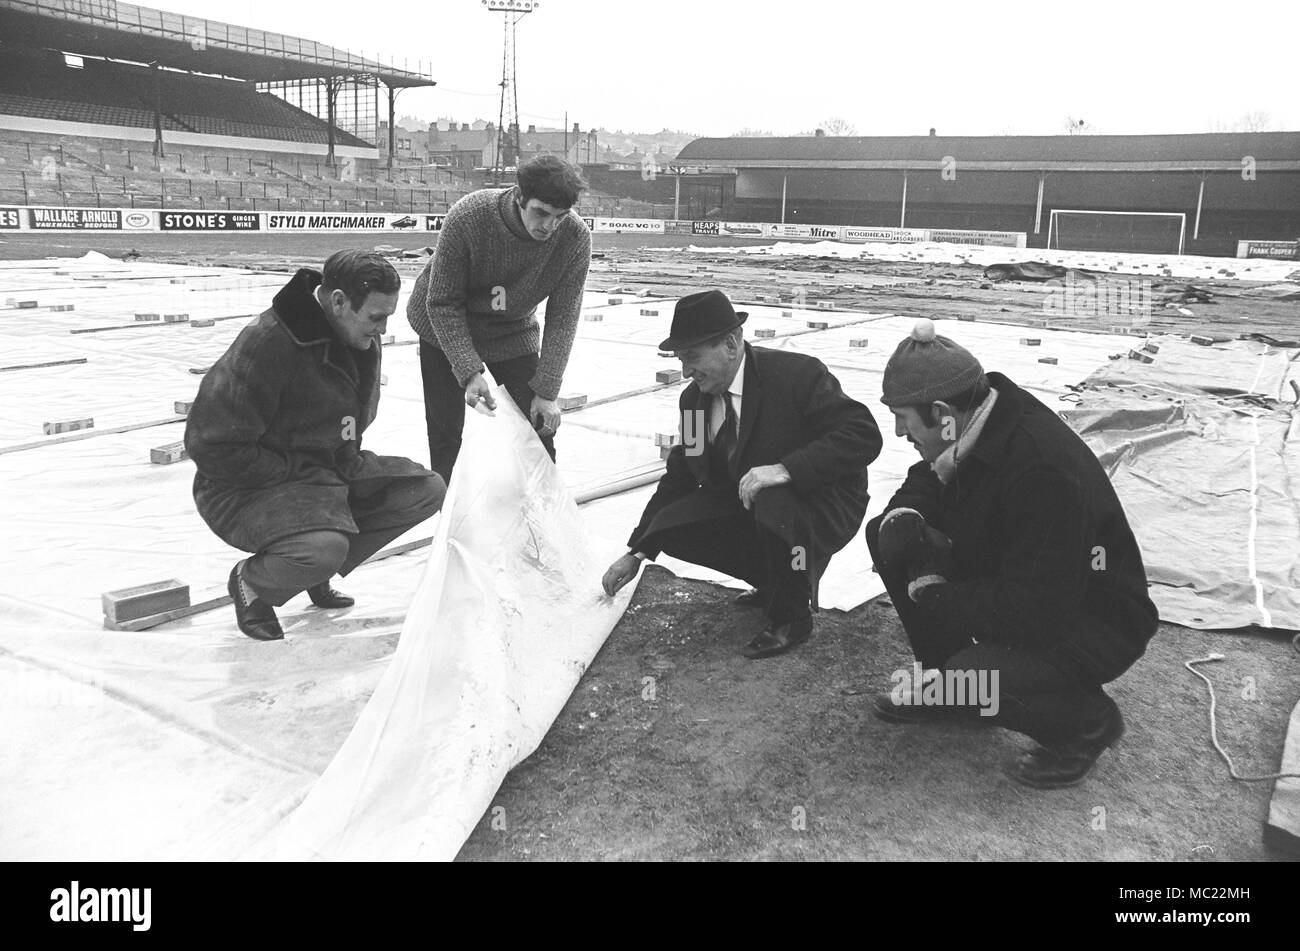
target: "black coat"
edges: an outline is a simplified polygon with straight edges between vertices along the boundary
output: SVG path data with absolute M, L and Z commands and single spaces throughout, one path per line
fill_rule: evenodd
M 1044 645 L 1059 639 L 1082 652 L 1108 679 L 1126 670 L 1143 653 L 1158 624 L 1158 612 L 1149 597 L 1142 555 L 1110 480 L 1093 452 L 1056 413 L 1000 373 L 987 374 L 999 396 L 978 440 L 949 483 L 944 485 L 924 460 L 913 466 L 886 509 L 910 507 L 952 539 L 954 566 L 950 583 L 926 588 L 919 604 L 943 626 L 986 640 L 1016 646 Z M 1102 620 L 1105 626 L 1072 623 L 1080 615 Z M 1087 643 L 1069 644 L 1075 638 L 1086 638 Z
M 272 307 L 247 326 L 206 374 L 187 420 L 184 445 L 197 467 L 193 488 L 197 511 L 214 532 L 231 546 L 253 553 L 288 535 L 317 530 L 357 533 L 358 529 L 348 504 L 349 488 L 355 482 L 375 478 L 431 475 L 429 470 L 406 458 L 381 456 L 360 449 L 362 434 L 375 418 L 380 390 L 381 347 L 360 351 L 345 346 L 334 332 L 313 294 L 322 279 L 318 271 L 303 268 L 275 296 Z
M 883 447 L 880 432 L 869 408 L 844 394 L 839 383 L 820 360 L 807 355 L 746 346 L 746 366 L 735 466 L 740 476 L 755 467 L 783 463 L 793 479 L 790 485 L 762 490 L 753 511 L 758 520 L 792 546 L 803 546 L 814 574 L 819 575 L 830 555 L 842 549 L 857 533 L 869 502 L 867 468 Z M 707 454 L 687 455 L 685 441 L 671 449 L 665 471 L 628 545 L 653 557 L 660 551 L 646 538 L 655 532 L 731 513 L 735 510 L 736 485 L 719 488 L 708 485 Z M 695 411 L 707 412 L 712 402 L 693 381 L 681 392 L 682 435 L 694 432 Z

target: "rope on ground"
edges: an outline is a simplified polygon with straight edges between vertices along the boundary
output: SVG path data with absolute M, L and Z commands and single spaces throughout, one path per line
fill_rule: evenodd
M 1231 778 L 1241 782 L 1260 782 L 1286 778 L 1300 778 L 1300 773 L 1275 773 L 1258 776 L 1244 776 L 1238 774 L 1231 759 L 1220 743 L 1217 736 L 1216 707 L 1216 696 L 1212 682 L 1202 673 L 1195 669 L 1194 665 L 1225 660 L 1224 655 L 1217 653 L 1211 653 L 1202 658 L 1186 661 L 1184 666 L 1190 671 L 1206 683 L 1210 696 L 1209 716 L 1211 740 L 1215 749 L 1228 766 Z M 1300 634 L 1291 642 L 1300 650 Z

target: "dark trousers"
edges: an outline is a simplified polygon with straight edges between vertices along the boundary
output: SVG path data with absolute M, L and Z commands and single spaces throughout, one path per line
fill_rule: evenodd
M 758 523 L 754 514 L 756 509 L 746 510 L 736 501 L 733 513 L 706 520 L 688 523 L 653 533 L 644 540 L 644 547 L 659 550 L 683 561 L 704 566 L 745 581 L 759 591 L 768 617 L 775 624 L 783 624 L 810 616 L 811 579 L 823 565 L 804 565 L 785 540 Z M 761 504 L 762 492 L 754 505 Z
M 1067 646 L 1062 638 L 1030 646 L 1013 647 L 993 641 L 974 642 L 968 634 L 942 627 L 926 610 L 910 599 L 905 566 L 882 564 L 878 548 L 878 533 L 883 514 L 867 522 L 866 537 L 870 553 L 909 639 L 915 658 L 924 668 L 945 671 L 973 671 L 987 683 L 992 683 L 992 672 L 997 671 L 997 714 L 987 718 L 997 725 L 1027 735 L 1047 747 L 1098 728 L 1116 705 L 1102 688 L 1100 672 L 1076 650 Z M 1065 623 L 1087 627 L 1094 623 L 1100 628 L 1103 622 L 1080 618 Z M 1075 643 L 1086 639 L 1086 630 L 1070 632 Z M 972 703 L 968 704 L 970 715 L 979 716 L 979 708 Z
M 425 400 L 426 424 L 430 449 L 431 468 L 448 483 L 461 447 L 465 412 L 464 389 L 457 380 L 450 364 L 443 352 L 421 340 L 419 350 Z M 535 374 L 539 364 L 539 354 L 530 353 L 509 360 L 488 362 L 486 366 L 497 383 L 504 387 L 524 415 L 528 417 L 535 394 L 528 384 Z M 553 462 L 556 458 L 553 435 L 540 438 Z
M 445 495 L 445 485 L 441 478 L 416 476 L 366 480 L 354 484 L 349 493 L 351 501 L 356 501 L 352 514 L 360 532 L 353 534 L 327 530 L 299 533 L 278 540 L 247 560 L 242 571 L 243 578 L 261 599 L 274 606 L 282 605 L 299 593 L 338 574 L 345 576 L 388 543 L 438 511 Z

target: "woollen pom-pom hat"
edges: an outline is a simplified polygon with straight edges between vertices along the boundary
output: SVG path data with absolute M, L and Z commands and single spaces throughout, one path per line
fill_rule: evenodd
M 916 321 L 910 335 L 899 343 L 884 370 L 881 402 L 890 407 L 924 405 L 963 393 L 975 385 L 983 375 L 983 368 L 973 354 L 950 339 L 936 334 L 933 321 L 922 318 Z

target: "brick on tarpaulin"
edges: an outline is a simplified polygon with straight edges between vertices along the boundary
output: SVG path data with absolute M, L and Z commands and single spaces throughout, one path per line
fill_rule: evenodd
M 603 321 L 603 315 L 598 313 L 589 313 L 583 314 L 582 318 L 584 321 L 595 322 Z
M 655 436 L 655 445 L 662 448 L 666 447 L 670 448 L 675 445 L 680 441 L 677 433 L 674 432 L 670 433 L 657 433 Z
M 186 278 L 171 278 L 169 282 L 174 285 L 182 285 L 186 283 Z
M 568 395 L 562 395 L 558 398 L 557 402 L 561 410 L 575 408 L 584 405 L 587 401 L 587 396 L 584 394 L 572 394 Z
M 1216 341 L 1211 337 L 1197 335 L 1193 335 L 1188 339 L 1194 344 L 1202 346 L 1210 346 Z
M 1154 359 L 1152 355 L 1141 350 L 1131 349 L 1128 354 L 1129 359 L 1148 364 L 1152 363 Z
M 784 318 L 791 318 L 794 316 L 792 310 L 782 310 L 781 315 Z
M 52 435 L 93 428 L 95 423 L 92 417 L 83 419 L 49 422 L 43 424 L 44 435 Z
M 1041 346 L 1041 339 L 1037 338 L 1027 338 L 1020 338 L 1019 343 L 1023 346 Z
M 1142 349 L 1146 352 L 1153 354 L 1159 353 L 1160 347 L 1159 343 L 1154 341 L 1148 340 L 1143 345 Z
M 608 305 L 621 305 L 623 302 L 623 297 L 608 297 Z
M 868 338 L 852 338 L 849 342 L 850 348 L 866 348 L 868 345 Z
M 755 338 L 762 339 L 768 339 L 773 338 L 777 335 L 775 329 L 767 328 L 759 328 L 754 331 Z
M 816 302 L 816 306 L 820 309 L 826 310 L 830 310 L 834 309 L 834 302 L 822 300 Z
M 104 593 L 102 599 L 104 618 L 111 623 L 122 623 L 190 606 L 190 587 L 177 579 L 176 578 Z
M 178 415 L 188 416 L 188 415 L 194 404 L 193 400 L 187 401 L 174 401 L 174 412 Z
M 178 313 L 174 314 L 164 314 L 163 319 L 165 323 L 173 323 L 188 322 L 190 318 L 187 313 Z
M 640 311 L 640 316 L 658 316 L 660 312 L 656 309 L 650 309 L 642 308 Z
M 183 440 L 153 448 L 150 451 L 150 462 L 155 465 L 170 465 L 185 460 L 189 458 Z
M 825 330 L 829 328 L 829 323 L 824 321 L 808 321 L 807 325 L 810 329 L 819 330 Z
M 51 306 L 50 310 L 54 312 L 70 312 L 75 310 L 75 304 L 60 304 Z
M 1037 361 L 1041 364 L 1058 365 L 1058 357 L 1042 357 Z
M 682 372 L 678 369 L 667 369 L 656 371 L 656 382 L 663 384 L 676 383 L 682 379 Z
M 28 300 L 24 301 L 17 301 L 15 306 L 19 309 L 33 309 L 39 306 L 38 301 L 34 300 Z
M 200 318 L 189 322 L 191 327 L 198 328 L 207 328 L 215 326 L 215 318 Z
M 140 322 L 146 322 L 159 321 L 162 319 L 161 314 L 155 313 L 136 313 L 134 316 L 135 321 Z

